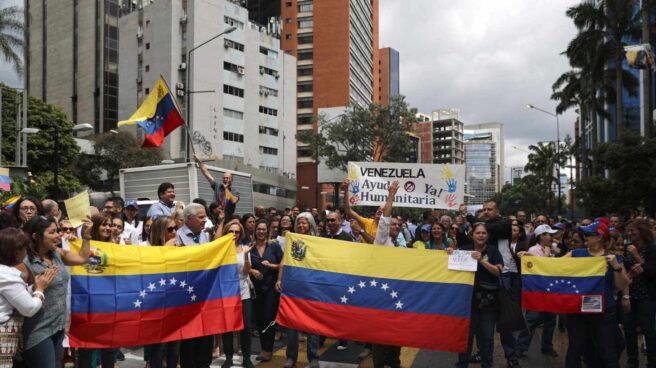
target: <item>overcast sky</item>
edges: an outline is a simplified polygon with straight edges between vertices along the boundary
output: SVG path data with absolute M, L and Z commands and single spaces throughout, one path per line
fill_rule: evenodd
M 560 55 L 577 31 L 565 13 L 567 8 L 580 2 L 580 0 L 411 0 L 380 0 L 380 47 L 392 47 L 400 52 L 400 89 L 410 105 L 427 114 L 439 108 L 459 108 L 460 120 L 467 124 L 490 122 L 501 122 L 505 124 L 506 142 L 506 166 L 525 165 L 527 153 L 512 149 L 512 145 L 525 149 L 536 141 L 556 140 L 556 118 L 526 107 L 527 102 L 549 111 L 554 111 L 556 103 L 550 99 L 552 83 L 564 72 L 570 69 L 566 57 Z M 560 117 L 560 132 L 561 140 L 567 134 L 573 135 L 575 114 L 572 110 Z
M 439 108 L 460 108 L 460 120 L 467 124 L 499 121 L 506 126 L 506 166 L 524 165 L 527 154 L 510 147 L 514 145 L 524 149 L 536 141 L 555 140 L 556 135 L 555 118 L 525 107 L 528 102 L 549 111 L 554 111 L 555 102 L 550 100 L 552 82 L 569 68 L 566 57 L 559 55 L 576 32 L 573 24 L 565 15 L 565 10 L 580 0 L 564 0 L 380 0 L 380 47 L 392 47 L 400 52 L 400 87 L 409 104 L 428 114 Z M 11 86 L 19 86 L 21 81 L 4 60 L 0 60 L 0 81 Z M 560 117 L 561 139 L 567 134 L 573 134 L 574 112 L 570 111 Z

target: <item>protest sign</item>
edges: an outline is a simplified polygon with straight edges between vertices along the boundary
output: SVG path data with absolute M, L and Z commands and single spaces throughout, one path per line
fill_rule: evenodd
M 394 207 L 436 208 L 457 210 L 459 205 L 464 202 L 465 165 L 439 164 L 418 164 L 375 162 L 350 162 L 348 166 L 349 186 L 349 199 L 351 206 L 362 205 L 379 206 L 386 201 L 389 185 L 396 180 L 400 181 L 400 186 L 394 201 Z
M 476 272 L 478 265 L 478 261 L 472 258 L 472 251 L 455 250 L 448 256 L 448 269 L 451 270 L 467 271 Z
M 85 191 L 77 195 L 64 201 L 67 213 L 70 221 L 73 227 L 77 227 L 82 224 L 82 220 L 85 216 L 89 214 L 90 201 L 88 192 Z

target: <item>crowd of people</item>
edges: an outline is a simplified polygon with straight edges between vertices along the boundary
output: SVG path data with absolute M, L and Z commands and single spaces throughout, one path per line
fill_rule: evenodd
M 656 366 L 656 225 L 653 219 L 638 217 L 624 220 L 618 215 L 574 221 L 542 214 L 529 215 L 522 211 L 502 216 L 495 202 L 487 201 L 479 211 L 470 214 L 462 204 L 457 212 L 428 210 L 417 221 L 393 215 L 394 198 L 399 182 L 390 184 L 388 199 L 368 217 L 350 207 L 347 197 L 343 207 L 324 210 L 294 207 L 281 210 L 256 206 L 253 213 L 235 215 L 239 193 L 231 187 L 232 177 L 226 173 L 218 183 L 199 161 L 201 170 L 214 189 L 214 201 L 208 205 L 202 198 L 185 205 L 175 201 L 175 186 L 164 182 L 157 189 L 159 201 L 150 207 L 146 218 L 139 218 L 139 202 L 115 197 L 107 199 L 101 209 L 93 207 L 81 226 L 74 228 L 55 201 L 23 196 L 10 211 L 0 211 L 0 337 L 0 367 L 59 367 L 65 359 L 76 360 L 78 367 L 113 367 L 121 357 L 120 349 L 80 349 L 70 356 L 63 345 L 68 323 L 67 298 L 70 277 L 66 266 L 81 265 L 89 260 L 90 240 L 146 246 L 194 246 L 231 233 L 237 253 L 244 327 L 242 331 L 145 346 L 146 365 L 152 368 L 180 366 L 184 368 L 208 367 L 221 352 L 225 354 L 224 368 L 233 366 L 233 355 L 241 352 L 243 367 L 251 367 L 252 337 L 259 336 L 260 352 L 256 360 L 267 361 L 272 359 L 275 340 L 286 336 L 286 368 L 296 367 L 300 338 L 306 340 L 309 367 L 319 367 L 318 350 L 327 337 L 283 328 L 275 324 L 284 270 L 283 257 L 286 233 L 290 232 L 345 241 L 407 248 L 411 251 L 439 251 L 468 250 L 478 262 L 473 289 L 468 350 L 458 355 L 456 367 L 466 367 L 473 362 L 492 368 L 495 332 L 499 316 L 499 292 L 503 288 L 518 304 L 521 298 L 521 257 L 606 257 L 604 313 L 559 315 L 544 312 L 524 311 L 525 329 L 500 332 L 500 339 L 508 367 L 520 367 L 522 357 L 526 355 L 538 325 L 543 326 L 540 344 L 542 355 L 557 356 L 552 343 L 555 328 L 568 331 L 568 346 L 565 367 L 619 367 L 621 353 L 626 350 L 628 367 L 639 367 L 640 349 L 639 332 L 643 337 L 648 367 Z M 400 347 L 364 343 L 359 359 L 373 355 L 374 367 L 400 367 Z M 68 242 L 75 238 L 82 238 L 82 248 L 76 253 L 69 249 Z M 349 349 L 348 341 L 339 340 L 337 350 Z M 234 347 L 237 334 L 240 348 Z

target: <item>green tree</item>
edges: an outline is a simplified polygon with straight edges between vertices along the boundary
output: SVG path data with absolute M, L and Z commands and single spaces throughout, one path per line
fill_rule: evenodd
M 132 134 L 121 132 L 117 134 L 109 133 L 98 134 L 94 138 L 94 155 L 81 154 L 76 163 L 76 172 L 82 183 L 95 190 L 102 191 L 113 191 L 117 189 L 117 180 L 120 169 L 127 168 L 156 165 L 162 161 L 161 149 L 157 148 L 141 148 L 140 143 Z
M 407 133 L 416 119 L 409 109 L 402 95 L 391 100 L 389 107 L 378 104 L 372 104 L 365 108 L 355 105 L 351 105 L 346 112 L 331 122 L 320 115 L 318 123 L 318 132 L 308 130 L 299 132 L 296 137 L 299 141 L 310 145 L 315 160 L 319 161 L 323 159 L 329 168 L 339 168 L 346 170 L 348 161 L 377 161 L 402 162 L 406 160 L 411 148 L 411 143 Z
M 557 183 L 556 166 L 558 164 L 562 167 L 565 162 L 565 154 L 563 150 L 557 151 L 555 142 L 540 142 L 535 145 L 530 145 L 528 149 L 532 152 L 528 154 L 528 162 L 525 167 L 525 170 L 532 173 L 537 179 L 537 185 L 534 189 L 544 193 L 549 199 L 553 198 L 552 191 L 552 185 Z M 549 209 L 556 207 L 551 203 Z
M 22 73 L 22 58 L 17 51 L 22 51 L 24 45 L 22 35 L 24 34 L 23 9 L 18 6 L 11 6 L 0 9 L 0 51 L 7 62 L 14 66 L 15 70 L 20 74 Z
M 496 193 L 494 199 L 498 205 L 502 214 L 514 214 L 521 210 L 525 211 L 529 214 L 544 214 L 548 209 L 549 200 L 552 198 L 552 193 L 537 189 L 544 184 L 537 176 L 531 174 L 515 181 L 512 185 L 507 184 L 502 188 L 501 192 Z

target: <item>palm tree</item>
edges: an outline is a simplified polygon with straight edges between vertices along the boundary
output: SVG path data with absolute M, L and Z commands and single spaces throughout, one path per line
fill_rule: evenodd
M 531 145 L 528 147 L 531 152 L 528 156 L 528 162 L 523 170 L 533 173 L 539 180 L 541 186 L 537 189 L 543 193 L 547 193 L 550 199 L 552 195 L 552 184 L 556 183 L 559 179 L 555 173 L 556 164 L 560 167 L 564 166 L 566 154 L 563 149 L 557 150 L 555 142 L 538 142 L 537 145 Z
M 572 18 L 579 32 L 575 38 L 571 40 L 565 52 L 573 66 L 583 67 L 591 62 L 590 55 L 596 54 L 595 58 L 605 64 L 605 78 L 614 78 L 614 91 L 607 96 L 615 98 L 617 131 L 619 137 L 624 131 L 624 117 L 623 92 L 625 88 L 630 87 L 629 93 L 635 94 L 635 89 L 637 82 L 634 77 L 632 82 L 627 80 L 627 74 L 622 67 L 624 56 L 623 46 L 625 45 L 624 40 L 631 38 L 637 39 L 641 36 L 640 17 L 640 12 L 636 11 L 639 0 L 603 0 L 592 2 L 584 2 L 568 9 L 566 13 L 568 17 Z
M 17 49 L 23 49 L 24 45 L 23 39 L 22 37 L 24 33 L 23 10 L 21 7 L 15 6 L 11 6 L 0 9 L 0 50 L 6 61 L 12 64 L 17 72 L 20 74 L 22 73 L 22 64 L 23 64 L 21 56 L 17 53 Z

